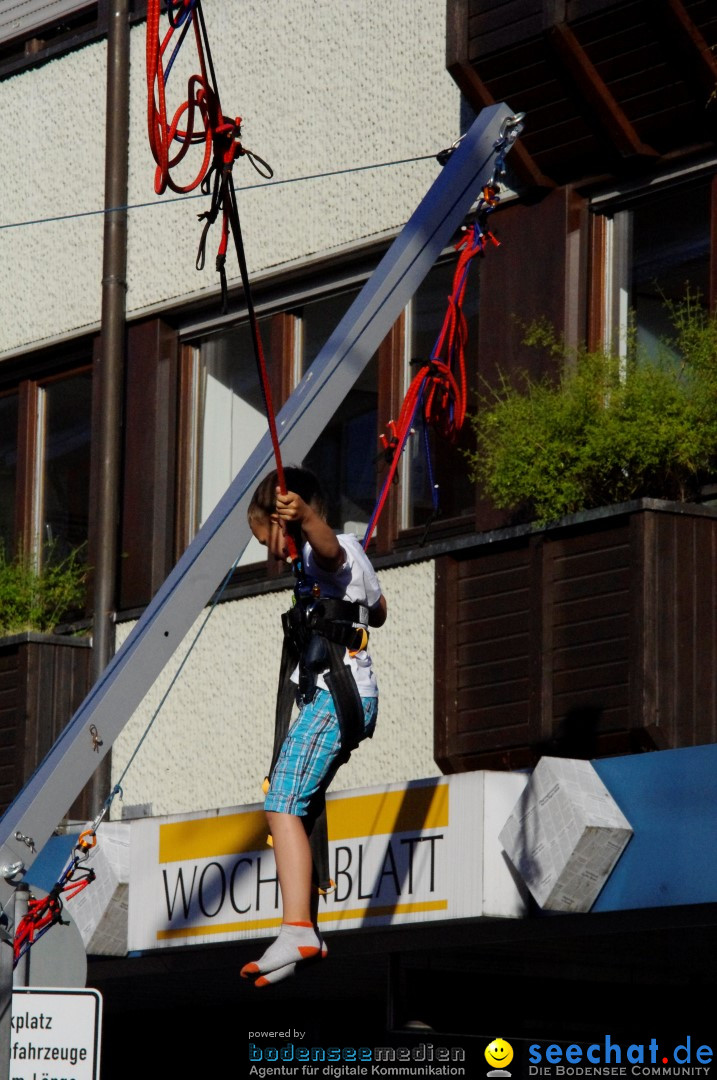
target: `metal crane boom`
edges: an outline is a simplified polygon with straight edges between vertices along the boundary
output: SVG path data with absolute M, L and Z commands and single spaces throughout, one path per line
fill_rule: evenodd
M 0 820 L 0 899 L 5 902 L 72 803 L 185 636 L 250 537 L 246 511 L 253 489 L 273 464 L 272 445 L 266 433 L 215 508 L 33 776 Z M 506 104 L 498 104 L 483 110 L 450 156 L 439 175 L 277 417 L 277 428 L 283 452 L 290 460 L 302 461 L 472 206 L 479 191 L 493 176 L 497 150 L 514 117 Z M 97 754 L 89 729 L 94 724 L 102 743 Z

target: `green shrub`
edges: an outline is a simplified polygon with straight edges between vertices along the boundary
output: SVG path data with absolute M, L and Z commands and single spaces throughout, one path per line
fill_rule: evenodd
M 534 379 L 525 373 L 517 386 L 502 378 L 498 388 L 481 396 L 477 413 L 470 418 L 477 438 L 477 451 L 467 453 L 472 473 L 498 507 L 513 510 L 543 523 L 577 511 L 645 496 L 688 501 L 696 495 L 705 479 L 714 473 L 717 462 L 717 317 L 706 314 L 695 296 L 688 295 L 682 303 L 669 306 L 675 335 L 660 348 L 658 356 L 646 356 L 633 346 L 627 360 L 601 351 L 568 354 L 545 324 L 533 326 L 526 342 L 547 350 L 562 362 L 560 380 Z
M 49 632 L 56 626 L 81 611 L 83 607 L 88 570 L 84 557 L 84 546 L 74 550 L 64 558 L 57 558 L 53 548 L 46 549 L 41 570 L 37 569 L 30 560 L 20 555 L 9 562 L 0 550 L 0 635 L 9 635 L 29 631 Z

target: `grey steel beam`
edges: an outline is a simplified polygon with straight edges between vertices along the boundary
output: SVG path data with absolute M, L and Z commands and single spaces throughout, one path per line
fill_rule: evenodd
M 265 434 L 216 507 L 42 763 L 0 821 L 0 868 L 21 864 L 16 881 L 27 869 L 173 654 L 250 538 L 246 513 L 253 489 L 274 463 L 269 433 Z M 492 177 L 496 163 L 496 148 L 513 117 L 510 109 L 503 103 L 484 109 L 449 158 L 434 183 L 279 414 L 276 425 L 286 461 L 302 461 L 468 212 L 481 187 Z M 7 898 L 14 886 L 0 879 L 0 897 Z M 102 742 L 98 754 L 89 726 L 94 726 Z

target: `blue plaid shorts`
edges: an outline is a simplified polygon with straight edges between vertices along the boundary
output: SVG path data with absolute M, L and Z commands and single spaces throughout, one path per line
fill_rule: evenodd
M 327 690 L 318 689 L 312 703 L 302 707 L 296 720 L 289 730 L 274 768 L 264 806 L 265 810 L 292 814 L 303 817 L 309 814 L 312 802 L 319 793 L 326 791 L 340 764 L 341 745 L 339 724 L 331 695 Z M 378 708 L 378 698 L 361 698 L 364 712 L 364 738 L 371 737 L 375 727 Z

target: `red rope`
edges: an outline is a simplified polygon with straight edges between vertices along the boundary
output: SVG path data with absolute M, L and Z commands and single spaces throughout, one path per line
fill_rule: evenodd
M 60 921 L 63 909 L 62 894 L 67 901 L 73 898 L 94 880 L 94 872 L 90 871 L 79 880 L 68 879 L 66 884 L 58 883 L 44 899 L 31 898 L 28 902 L 28 911 L 18 924 L 14 941 L 14 964 L 16 965 L 21 957 L 51 926 Z
M 164 36 L 160 39 L 161 0 L 148 0 L 147 13 L 146 64 L 148 99 L 148 129 L 150 148 L 156 164 L 155 190 L 159 195 L 168 188 L 178 193 L 190 192 L 205 180 L 203 189 L 209 191 L 211 171 L 215 173 L 211 209 L 200 217 L 206 219 L 197 260 L 198 270 L 204 266 L 204 246 L 208 229 L 221 211 L 221 232 L 217 255 L 217 264 L 226 304 L 226 280 L 224 268 L 230 232 L 235 240 L 264 402 L 275 461 L 279 490 L 286 494 L 286 485 L 267 366 L 249 286 L 235 194 L 231 175 L 234 161 L 244 153 L 261 173 L 261 165 L 272 175 L 271 170 L 262 159 L 240 145 L 241 117 L 229 118 L 222 111 L 208 44 L 204 47 L 205 29 L 199 0 L 184 0 L 171 6 L 175 13 Z M 193 27 L 200 71 L 189 78 L 187 97 L 175 111 L 170 122 L 167 111 L 165 56 L 176 32 L 183 26 L 180 38 L 168 63 L 172 63 L 188 29 L 188 19 Z M 171 171 L 184 160 L 191 146 L 204 143 L 203 159 L 194 179 L 182 186 L 172 178 Z M 299 559 L 294 538 L 287 534 L 287 548 L 293 563 Z M 180 144 L 173 156 L 170 149 L 173 143 Z
M 214 133 L 221 123 L 222 118 L 218 99 L 207 78 L 206 62 L 197 19 L 190 15 L 193 27 L 201 71 L 201 75 L 192 75 L 188 81 L 187 99 L 179 105 L 170 121 L 168 122 L 164 62 L 164 55 L 178 27 L 172 23 L 161 42 L 159 32 L 161 0 L 148 0 L 147 12 L 146 62 L 148 97 L 148 130 L 150 147 L 157 166 L 155 177 L 155 192 L 161 195 L 168 187 L 174 192 L 185 193 L 195 189 L 206 175 L 212 155 Z M 176 183 L 169 174 L 185 157 L 191 146 L 204 142 L 203 160 L 193 180 L 183 185 Z M 172 157 L 170 148 L 175 141 L 180 145 Z M 190 8 L 190 0 L 184 0 L 184 9 Z M 186 127 L 179 126 L 186 113 Z
M 474 258 L 484 252 L 487 238 L 498 247 L 498 242 L 491 232 L 482 229 L 477 219 L 464 233 L 454 247 L 459 253 L 443 323 L 429 361 L 421 366 L 407 390 L 398 420 L 389 422 L 388 433 L 380 437 L 389 465 L 378 500 L 364 537 L 363 548 L 367 549 L 382 512 L 404 448 L 421 408 L 425 423 L 447 440 L 455 442 L 465 420 L 467 397 L 467 380 L 465 354 L 468 332 L 463 306 L 470 266 Z M 488 213 L 498 201 L 496 188 L 488 187 L 483 189 L 481 205 Z

